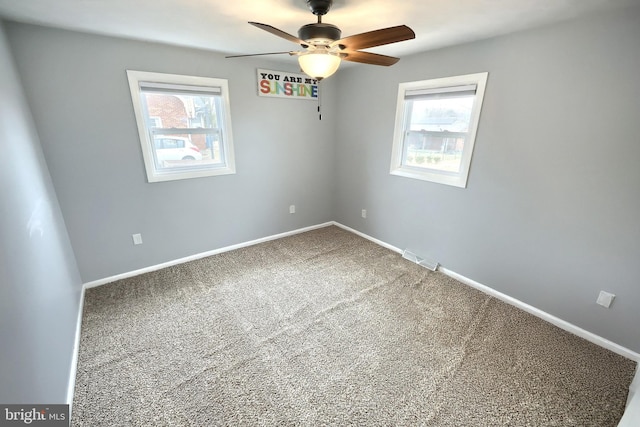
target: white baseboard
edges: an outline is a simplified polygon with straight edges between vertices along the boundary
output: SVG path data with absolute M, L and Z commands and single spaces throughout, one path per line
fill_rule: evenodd
M 73 400 L 74 396 L 78 362 L 80 341 L 84 302 L 85 289 L 83 285 L 81 289 L 80 301 L 77 320 L 73 350 L 69 381 L 66 400 L 69 405 L 69 416 L 70 418 L 73 405 Z
M 200 253 L 163 263 L 128 272 L 93 281 L 84 284 L 83 288 L 87 289 L 99 286 L 116 281 L 140 275 L 146 273 L 155 271 L 172 266 L 203 258 L 241 248 L 250 246 L 269 241 L 329 226 L 334 224 L 332 221 L 320 224 L 302 228 L 265 237 L 213 250 Z
M 539 309 L 507 295 L 496 290 L 459 274 L 440 265 L 438 271 L 463 283 L 509 304 L 519 308 L 556 326 L 583 338 L 591 342 L 614 352 L 629 359 L 640 362 L 640 354 L 610 341 Z M 344 225 L 334 222 L 335 225 L 369 240 L 393 251 L 402 254 L 402 250 Z
M 640 363 L 640 354 L 626 348 L 568 322 L 514 298 L 443 267 L 438 268 L 444 274 L 509 304 L 521 309 L 554 325 L 562 329 L 627 358 Z

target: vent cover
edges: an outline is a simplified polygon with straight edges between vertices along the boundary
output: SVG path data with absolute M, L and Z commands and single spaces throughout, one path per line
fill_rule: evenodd
M 422 266 L 432 271 L 436 271 L 439 267 L 439 263 L 422 258 L 411 252 L 405 249 L 402 255 L 403 258 Z

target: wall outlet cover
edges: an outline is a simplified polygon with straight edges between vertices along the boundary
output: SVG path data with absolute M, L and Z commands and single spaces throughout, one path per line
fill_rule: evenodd
M 615 295 L 611 293 L 605 291 L 601 291 L 598 297 L 596 303 L 604 307 L 609 308 L 615 298 Z

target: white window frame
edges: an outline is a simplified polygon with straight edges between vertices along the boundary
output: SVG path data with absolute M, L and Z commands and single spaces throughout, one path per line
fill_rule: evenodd
M 231 174 L 235 174 L 235 161 L 231 123 L 228 83 L 226 79 L 191 76 L 127 70 L 127 74 L 140 141 L 148 182 L 159 182 Z M 155 165 L 151 132 L 146 123 L 141 92 L 142 87 L 153 84 L 170 85 L 185 88 L 192 88 L 196 91 L 209 91 L 220 95 L 222 108 L 220 128 L 220 142 L 223 146 L 224 159 L 221 166 L 212 167 L 207 165 L 192 167 L 187 169 L 165 170 L 159 171 Z
M 399 176 L 423 180 L 459 187 L 466 188 L 476 135 L 488 74 L 487 72 L 418 81 L 399 83 L 394 135 L 392 151 L 390 174 Z M 461 164 L 459 172 L 451 172 L 428 168 L 403 165 L 403 157 L 405 138 L 407 131 L 407 127 L 411 119 L 406 113 L 405 102 L 407 93 L 423 90 L 432 93 L 441 89 L 461 87 L 475 85 L 476 91 L 470 119 L 469 128 L 462 153 Z

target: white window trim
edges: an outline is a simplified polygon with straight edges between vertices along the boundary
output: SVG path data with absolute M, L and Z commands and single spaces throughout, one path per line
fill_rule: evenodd
M 135 116 L 148 182 L 159 182 L 231 174 L 236 174 L 231 122 L 228 81 L 224 79 L 150 72 L 127 70 L 127 75 L 129 83 Z M 205 168 L 185 171 L 181 170 L 160 172 L 156 171 L 153 154 L 153 145 L 145 125 L 145 120 L 140 93 L 141 83 L 146 84 L 153 83 L 183 85 L 196 88 L 200 90 L 208 88 L 219 88 L 222 96 L 223 109 L 222 126 L 224 134 L 225 167 Z
M 423 180 L 459 187 L 466 188 L 476 135 L 488 74 L 485 72 L 458 76 L 410 82 L 400 83 L 398 93 L 390 173 L 399 176 Z M 446 87 L 476 85 L 476 93 L 470 121 L 468 134 L 461 161 L 460 173 L 449 172 L 432 169 L 407 167 L 402 164 L 405 126 L 405 96 L 408 91 L 423 90 L 431 90 Z

